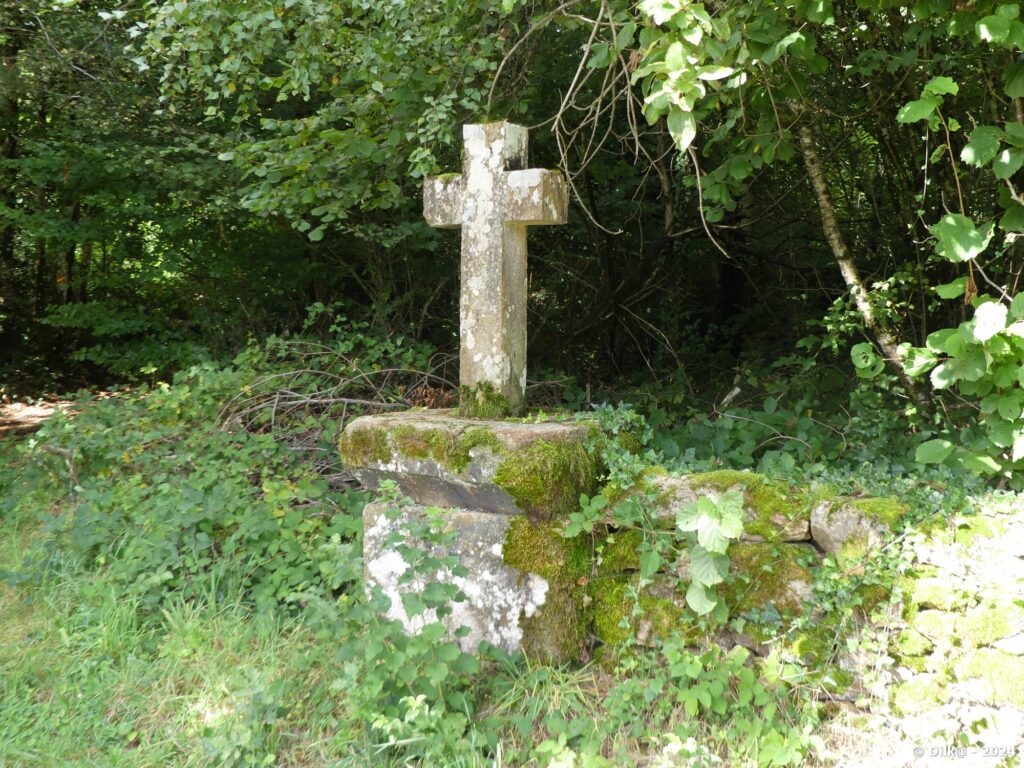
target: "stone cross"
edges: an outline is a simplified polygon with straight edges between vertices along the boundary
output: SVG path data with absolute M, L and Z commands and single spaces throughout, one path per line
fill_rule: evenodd
M 526 379 L 527 309 L 527 226 L 567 223 L 567 185 L 560 171 L 527 168 L 528 129 L 508 122 L 464 125 L 463 173 L 426 178 L 424 186 L 424 214 L 429 225 L 445 228 L 461 227 L 460 360 L 460 404 L 463 415 L 498 417 L 517 414 L 522 405 Z

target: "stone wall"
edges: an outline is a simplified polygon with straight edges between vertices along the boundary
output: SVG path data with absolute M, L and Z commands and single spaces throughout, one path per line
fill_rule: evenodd
M 752 620 L 744 632 L 701 629 L 707 625 L 687 609 L 683 594 L 688 577 L 686 557 L 668 564 L 649 584 L 639 585 L 639 551 L 645 532 L 598 524 L 594 534 L 568 539 L 561 535 L 568 514 L 579 510 L 579 494 L 594 495 L 602 464 L 591 452 L 593 427 L 573 421 L 540 423 L 469 421 L 444 413 L 420 412 L 364 417 L 351 423 L 340 441 L 343 459 L 369 488 L 391 479 L 414 502 L 389 511 L 386 505 L 370 504 L 364 513 L 366 578 L 392 597 L 392 616 L 415 630 L 416 622 L 402 613 L 400 593 L 416 584 L 403 584 L 404 563 L 387 542 L 403 525 L 432 516 L 449 541 L 434 546 L 438 555 L 456 555 L 469 571 L 467 575 L 436 574 L 437 579 L 456 583 L 467 597 L 445 621 L 470 630 L 459 642 L 469 650 L 485 640 L 511 651 L 522 649 L 540 661 L 557 662 L 582 658 L 597 648 L 618 645 L 631 636 L 646 644 L 675 631 L 685 633 L 695 644 L 742 645 L 764 654 L 768 638 Z M 734 490 L 743 492 L 746 518 L 743 539 L 730 547 L 731 575 L 719 588 L 733 616 L 769 616 L 777 625 L 772 637 L 785 636 L 790 655 L 811 665 L 833 659 L 836 628 L 822 621 L 796 632 L 800 616 L 814 615 L 812 575 L 826 553 L 832 553 L 841 566 L 854 565 L 864 554 L 884 544 L 905 510 L 894 500 L 842 497 L 744 472 L 724 471 L 679 476 L 651 467 L 628 492 L 610 486 L 602 490 L 613 506 L 641 493 L 663 530 L 673 529 L 678 509 L 702 496 Z M 866 603 L 883 599 L 884 592 L 863 595 Z

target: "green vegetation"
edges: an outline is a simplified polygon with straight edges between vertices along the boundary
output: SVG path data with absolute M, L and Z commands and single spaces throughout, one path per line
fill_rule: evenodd
M 940 703 L 1022 708 L 1019 645 L 1024 609 L 1013 589 L 1024 484 L 1024 296 L 1019 278 L 1024 217 L 1024 16 L 1019 2 L 954 0 L 768 2 L 437 0 L 432 2 L 15 0 L 0 7 L 0 764 L 129 766 L 414 765 L 604 766 L 642 764 L 766 766 L 842 763 L 841 750 L 825 742 L 837 695 L 864 711 L 931 716 Z M 560 169 L 571 183 L 569 222 L 530 235 L 528 402 L 512 405 L 491 384 L 459 387 L 460 237 L 422 221 L 422 179 L 461 175 L 461 125 L 500 120 L 530 125 L 530 167 Z M 522 622 L 525 654 L 465 653 L 443 627 L 463 598 L 442 509 L 405 521 L 389 543 L 404 562 L 402 609 L 424 626 L 410 635 L 387 616 L 387 596 L 365 589 L 362 510 L 368 499 L 345 465 L 431 460 L 461 481 L 483 465 L 524 511 L 501 550 L 506 563 L 546 580 L 549 599 Z M 432 408 L 482 421 L 454 435 L 425 426 L 339 431 L 357 415 Z M 482 420 L 585 423 L 586 440 L 505 446 Z M 810 541 L 809 513 L 824 502 L 859 521 L 833 553 Z M 15 437 L 8 421 L 21 403 L 71 401 L 35 433 Z M 963 722 L 940 736 L 947 745 L 983 742 L 982 726 Z M 389 513 L 407 503 L 385 486 Z

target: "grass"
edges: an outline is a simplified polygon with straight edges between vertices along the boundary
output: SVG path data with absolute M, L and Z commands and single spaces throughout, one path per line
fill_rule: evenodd
M 344 715 L 325 671 L 307 663 L 316 639 L 297 621 L 249 612 L 238 600 L 169 601 L 158 616 L 147 615 L 132 601 L 114 594 L 99 572 L 89 574 L 73 563 L 55 563 L 43 581 L 13 585 L 0 581 L 0 766 L 174 766 L 255 765 L 272 755 L 273 764 L 285 766 L 323 765 L 332 759 L 346 761 Z M 37 525 L 18 521 L 9 504 L 0 525 L 0 571 L 14 571 L 38 533 Z

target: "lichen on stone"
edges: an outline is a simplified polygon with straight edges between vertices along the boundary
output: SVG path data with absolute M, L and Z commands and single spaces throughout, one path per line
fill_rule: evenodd
M 355 430 L 347 430 L 342 433 L 339 440 L 339 453 L 344 463 L 351 466 L 365 466 L 372 463 L 384 463 L 390 460 L 391 454 L 386 432 L 376 428 L 366 428 Z
M 491 382 L 483 381 L 472 386 L 466 385 L 460 386 L 459 392 L 460 398 L 459 415 L 463 417 L 483 420 L 494 419 L 517 415 L 504 395 L 497 391 Z
M 505 490 L 522 510 L 536 520 L 547 520 L 568 514 L 578 507 L 580 494 L 593 494 L 597 473 L 596 459 L 581 442 L 573 440 L 559 441 L 537 440 L 518 452 L 506 454 L 493 477 L 494 484 Z

